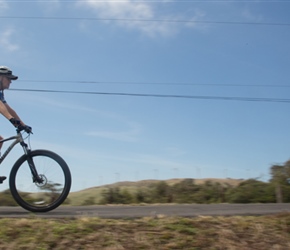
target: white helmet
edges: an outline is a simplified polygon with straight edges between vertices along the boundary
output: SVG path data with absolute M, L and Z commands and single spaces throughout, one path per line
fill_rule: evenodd
M 12 74 L 12 70 L 10 69 L 6 66 L 0 66 L 0 76 L 2 75 L 7 77 L 11 79 L 12 80 L 17 80 L 18 78 L 19 77 Z

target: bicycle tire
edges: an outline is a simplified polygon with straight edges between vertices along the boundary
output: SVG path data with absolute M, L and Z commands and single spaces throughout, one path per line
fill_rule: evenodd
M 16 161 L 11 170 L 9 180 L 10 191 L 13 197 L 18 204 L 25 209 L 32 212 L 47 212 L 56 208 L 62 204 L 68 196 L 71 186 L 71 174 L 68 166 L 64 160 L 60 156 L 53 152 L 46 150 L 33 150 L 27 155 L 22 156 Z M 33 180 L 29 165 L 28 164 L 28 156 L 32 159 L 39 176 L 43 179 L 43 183 L 38 183 Z

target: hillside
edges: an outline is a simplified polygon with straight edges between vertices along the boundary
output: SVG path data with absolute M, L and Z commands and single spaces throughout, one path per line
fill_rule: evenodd
M 123 182 L 119 182 L 107 185 L 93 187 L 76 192 L 71 192 L 68 197 L 71 206 L 72 205 L 76 206 L 78 205 L 82 205 L 84 201 L 92 197 L 94 197 L 95 201 L 98 202 L 101 196 L 102 191 L 106 190 L 107 188 L 118 187 L 122 189 L 126 189 L 130 192 L 134 192 L 135 191 L 139 188 L 144 188 L 144 189 L 149 187 L 153 184 L 163 181 L 167 183 L 169 185 L 173 185 L 178 183 L 184 180 L 185 179 L 170 179 L 168 180 L 143 180 L 135 182 L 125 181 Z M 207 181 L 218 182 L 216 183 L 227 184 L 232 186 L 236 186 L 244 180 L 242 179 L 221 179 L 211 178 L 207 178 L 205 179 L 194 179 L 195 184 L 200 185 L 206 182 Z

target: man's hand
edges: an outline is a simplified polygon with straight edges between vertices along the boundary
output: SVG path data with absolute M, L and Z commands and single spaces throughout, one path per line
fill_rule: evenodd
M 23 126 L 21 124 L 18 128 L 19 130 L 23 130 L 27 133 L 29 134 L 32 133 L 32 127 L 31 127 L 27 125 Z
M 25 130 L 24 131 L 29 134 L 30 133 L 32 133 L 32 128 L 29 126 L 25 125 L 21 125 L 21 121 L 17 119 L 13 118 L 11 118 L 10 121 L 13 125 L 19 129 L 19 131 Z

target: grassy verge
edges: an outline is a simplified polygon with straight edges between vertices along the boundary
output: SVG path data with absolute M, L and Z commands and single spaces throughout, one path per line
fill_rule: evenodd
M 290 213 L 284 213 L 278 215 L 254 217 L 255 216 L 209 217 L 181 218 L 174 217 L 154 218 L 146 218 L 130 220 L 124 219 L 120 220 L 93 218 L 84 217 L 71 219 L 42 219 L 38 218 L 14 219 L 0 219 L 0 249 L 89 249 L 113 250 L 118 249 L 134 250 L 137 249 L 163 249 L 161 250 L 178 249 L 228 249 L 232 250 L 255 249 L 290 249 Z

